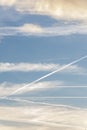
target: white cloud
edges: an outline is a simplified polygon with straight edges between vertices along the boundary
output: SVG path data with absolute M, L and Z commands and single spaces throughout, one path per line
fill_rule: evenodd
M 3 36 L 11 36 L 20 34 L 21 35 L 39 35 L 43 33 L 43 29 L 38 25 L 30 24 L 24 24 L 23 26 L 15 27 L 0 27 L 0 35 Z
M 77 130 L 77 129 L 81 130 L 86 128 L 87 126 L 87 120 L 86 122 L 87 116 L 87 109 L 81 108 L 75 108 L 73 107 L 60 105 L 55 107 L 49 106 L 33 105 L 29 104 L 29 106 L 23 107 L 24 106 L 14 107 L 0 107 L 0 120 L 3 120 L 2 127 L 0 124 L 0 128 L 3 128 L 7 130 L 10 128 L 12 130 L 16 130 L 20 129 L 20 126 L 17 126 L 17 123 L 20 123 L 22 125 L 21 130 L 23 129 L 24 130 L 30 129 L 33 130 L 59 130 L 57 129 L 64 130 Z M 4 121 L 11 122 L 9 126 L 5 124 L 9 124 L 8 123 L 4 123 Z M 14 126 L 12 128 L 12 121 L 15 122 L 16 122 Z M 24 124 L 25 123 L 24 127 L 22 124 Z
M 44 71 L 53 71 L 58 69 L 59 67 L 59 69 L 64 66 L 66 65 L 57 64 L 53 64 L 53 63 L 48 64 L 44 63 L 45 64 L 37 63 L 0 63 L 0 72 L 13 72 L 17 71 L 24 72 L 28 72 L 35 71 L 33 72 Z M 69 67 L 64 70 L 61 71 L 61 73 L 65 73 L 78 74 L 76 75 L 80 74 L 78 75 L 82 74 L 80 75 L 85 74 L 86 74 L 86 69 L 83 68 L 77 65 L 73 65 Z
M 16 0 L 0 0 L 0 6 L 13 6 L 15 3 L 16 2 L 18 1 Z
M 0 27 L 0 34 L 2 37 L 5 36 L 13 36 L 17 35 L 16 36 L 20 35 L 27 36 L 43 36 L 47 37 L 52 36 L 62 36 L 66 35 L 81 34 L 87 34 L 87 24 L 85 23 L 72 24 L 70 25 L 71 24 L 64 25 L 66 24 L 59 26 L 59 25 L 48 27 L 42 27 L 38 25 L 33 24 L 29 24 L 30 23 L 26 24 L 22 25 L 24 26 L 12 27 Z
M 48 15 L 54 17 L 52 18 L 61 19 L 69 20 L 71 19 L 78 20 L 78 19 L 80 20 L 87 19 L 87 1 L 85 0 L 81 1 L 83 0 L 65 0 L 67 1 L 63 0 L 53 0 L 55 1 L 51 0 L 34 0 L 31 2 L 30 0 L 26 0 L 26 2 L 23 1 L 23 0 L 20 2 L 19 0 L 16 4 L 16 9 L 21 12 L 28 12 L 37 14 Z
M 57 69 L 55 68 L 60 66 L 59 65 L 53 64 L 43 64 L 37 63 L 39 64 L 29 63 L 0 63 L 0 72 L 13 71 L 21 71 L 25 72 L 34 71 L 51 71 Z
M 11 93 L 17 89 L 19 89 L 22 85 L 22 87 L 26 84 L 16 84 L 4 82 L 5 83 L 1 83 L 0 86 L 0 90 L 1 94 L 0 92 L 0 97 L 3 96 L 5 96 Z
M 47 15 L 59 20 L 59 19 L 68 20 L 87 20 L 87 1 L 85 0 L 65 0 L 67 1 L 63 0 L 31 0 L 33 1 L 29 0 L 25 0 L 27 1 L 21 0 L 0 0 L 0 5 L 3 6 L 12 6 L 18 11 L 21 13 L 27 13 L 34 14 Z
M 30 24 L 26 24 L 18 29 L 20 30 L 18 31 L 22 32 L 26 33 L 26 34 L 30 32 L 31 33 L 42 33 L 43 31 L 43 29 L 38 25 Z
M 27 92 L 33 92 L 36 91 L 34 92 L 39 91 L 41 90 L 42 91 L 46 89 L 49 89 L 57 87 L 61 85 L 64 85 L 63 81 L 43 81 L 45 82 L 40 82 L 35 84 L 28 87 L 24 90 L 17 93 L 19 94 Z M 0 90 L 1 94 L 0 92 L 0 97 L 5 96 L 7 96 L 11 94 L 15 91 L 19 89 L 24 86 L 28 86 L 27 82 L 25 85 L 25 83 L 19 84 L 5 82 L 1 84 L 0 85 Z
M 68 73 L 80 75 L 86 75 L 86 69 L 81 67 L 77 65 L 73 65 L 71 66 L 62 72 L 65 73 L 63 72 L 67 73 L 66 72 Z

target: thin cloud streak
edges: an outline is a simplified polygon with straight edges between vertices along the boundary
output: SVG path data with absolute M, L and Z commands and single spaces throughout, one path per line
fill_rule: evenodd
M 45 82 L 40 82 L 33 85 L 27 88 L 24 92 L 24 93 L 29 92 L 43 91 L 47 89 L 49 89 L 56 88 L 56 87 L 64 85 L 64 82 L 62 81 L 43 81 Z M 1 84 L 0 85 L 0 93 L 1 91 L 0 95 L 1 97 L 0 98 L 4 96 L 9 95 L 9 93 L 12 93 L 13 91 L 17 91 L 16 90 L 21 88 L 22 87 L 27 85 L 27 82 L 26 84 L 24 83 L 18 84 L 5 82 Z M 21 92 L 20 93 L 21 95 Z
M 51 64 L 42 63 L 44 64 L 40 63 L 12 63 L 6 62 L 8 63 L 0 63 L 0 72 L 8 72 L 12 71 L 13 72 L 17 71 L 24 72 L 28 72 L 35 71 L 33 72 L 44 71 L 51 71 L 56 69 L 56 67 L 60 67 L 60 65 L 58 64 L 53 64 L 49 63 Z
M 58 67 L 59 69 L 64 66 L 65 66 L 65 64 L 63 65 L 59 64 L 55 64 L 51 63 L 50 64 L 44 63 L 15 63 L 5 62 L 7 63 L 0 62 L 0 72 L 39 72 L 44 71 L 48 72 L 49 71 L 53 71 L 57 69 Z M 85 75 L 86 73 L 86 69 L 77 65 L 73 65 L 69 67 L 65 70 L 61 72 L 64 73 L 68 73 L 80 75 Z
M 83 96 L 85 97 L 82 96 L 80 97 L 76 96 L 78 97 L 74 96 L 76 97 L 72 96 L 74 97 L 68 96 L 69 97 L 65 96 L 59 96 L 53 97 L 55 96 L 49 97 L 50 96 L 46 97 L 30 97 L 30 99 L 86 99 L 87 97 Z
M 30 24 L 29 23 L 22 25 L 24 26 L 13 27 L 9 26 L 11 27 L 0 27 L 0 35 L 1 37 L 6 36 L 16 36 L 14 35 L 19 36 L 17 35 L 22 36 L 20 35 L 24 36 L 28 36 L 26 37 L 31 36 L 43 37 L 58 36 L 66 36 L 70 35 L 79 34 L 86 35 L 87 33 L 87 24 L 83 22 L 84 23 L 79 23 L 75 25 L 71 24 L 73 25 L 66 24 L 68 25 L 58 26 L 44 27 L 38 26 L 40 25 Z

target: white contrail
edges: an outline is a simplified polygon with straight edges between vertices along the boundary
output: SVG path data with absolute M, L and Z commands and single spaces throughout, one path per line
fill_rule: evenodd
M 12 98 L 8 97 L 7 98 L 3 98 L 9 100 L 10 101 L 14 101 L 22 103 L 22 104 L 25 103 L 31 105 L 29 104 L 36 105 L 40 105 L 54 107 L 61 107 L 59 106 L 68 108 L 73 109 L 80 109 L 82 108 L 78 107 L 67 105 L 57 104 L 45 102 L 32 101 L 32 100 L 25 99 L 21 98 L 23 99 L 19 98 L 14 98 L 10 97 Z M 87 109 L 86 108 L 86 110 L 87 110 Z
M 77 63 L 87 58 L 87 54 L 86 56 L 80 58 L 62 67 L 58 69 L 47 74 L 32 82 L 18 89 L 5 97 L 8 97 L 14 95 L 22 90 L 23 90 L 32 85 L 42 80 L 43 79 L 44 79 L 52 75 L 65 69 L 76 63 Z
M 54 96 L 56 97 L 52 96 L 53 97 L 46 96 L 48 97 L 29 97 L 29 99 L 87 99 L 87 96 L 78 96 L 80 97 L 76 96 L 75 97 L 73 96 Z
M 31 104 L 38 105 L 36 104 L 41 105 L 50 106 L 54 107 L 58 107 L 60 105 L 48 103 L 44 102 L 40 102 L 29 100 L 17 98 L 3 97 L 5 98 L 0 98 L 1 99 L 5 99 L 10 101 L 14 101 L 22 103 Z

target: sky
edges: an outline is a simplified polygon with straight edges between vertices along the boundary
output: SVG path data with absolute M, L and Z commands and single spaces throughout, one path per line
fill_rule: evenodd
M 78 129 L 83 130 L 87 128 L 87 1 L 85 0 L 24 0 L 0 0 L 0 129 L 5 130 L 69 130 L 76 130 Z

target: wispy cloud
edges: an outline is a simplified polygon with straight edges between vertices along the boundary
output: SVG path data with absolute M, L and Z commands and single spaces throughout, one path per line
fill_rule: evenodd
M 22 32 L 26 33 L 26 34 L 30 32 L 31 33 L 43 33 L 43 29 L 38 25 L 30 24 L 25 24 L 23 25 L 25 26 L 19 27 L 19 31 Z
M 27 24 L 22 25 L 24 26 L 10 27 L 12 26 L 8 27 L 0 27 L 0 36 L 16 36 L 14 35 L 18 36 L 16 35 L 29 36 L 43 36 L 47 37 L 52 36 L 61 36 L 65 35 L 80 34 L 87 34 L 87 24 L 85 23 L 72 24 L 70 25 L 71 24 L 63 25 L 59 26 L 59 25 L 48 27 L 42 27 L 38 25 L 32 24 L 27 23 Z
M 5 72 L 14 71 L 12 72 L 17 71 L 27 72 L 31 71 L 29 72 L 33 71 L 37 71 L 35 72 L 40 71 L 50 71 L 54 70 L 58 67 L 60 67 L 60 65 L 54 64 L 49 64 L 43 63 L 45 64 L 37 63 L 0 63 L 0 72 Z
M 43 63 L 44 64 L 40 63 L 8 63 L 10 62 L 5 63 L 1 62 L 3 63 L 0 63 L 0 72 L 30 72 L 35 71 L 33 72 L 46 71 L 53 71 L 59 68 L 59 69 L 64 66 L 66 65 L 64 64 L 65 65 L 60 64 L 56 64 L 50 63 L 51 64 Z M 61 73 L 69 73 L 77 75 L 82 75 L 86 74 L 86 69 L 77 65 L 73 65 L 71 66 L 70 66 L 64 70 L 61 71 Z
M 18 11 L 21 13 L 27 13 L 34 14 L 47 15 L 53 17 L 54 19 L 73 20 L 87 20 L 87 1 L 85 0 L 65 0 L 67 1 L 63 0 L 53 0 L 55 1 L 51 0 L 25 0 L 27 1 L 21 0 L 22 1 L 18 0 L 1 0 L 0 3 L 1 6 L 10 6 L 10 7 L 12 6 Z
M 64 82 L 62 81 L 43 81 L 45 82 L 40 82 L 33 85 L 32 85 L 26 89 L 22 92 L 20 91 L 18 94 L 29 92 L 43 91 L 43 90 L 55 88 L 59 86 L 64 85 Z M 19 84 L 13 83 L 4 82 L 0 84 L 0 90 L 1 94 L 0 92 L 0 97 L 5 96 L 11 95 L 10 94 L 18 89 L 19 89 L 24 86 L 29 85 L 27 83 L 23 83 Z

